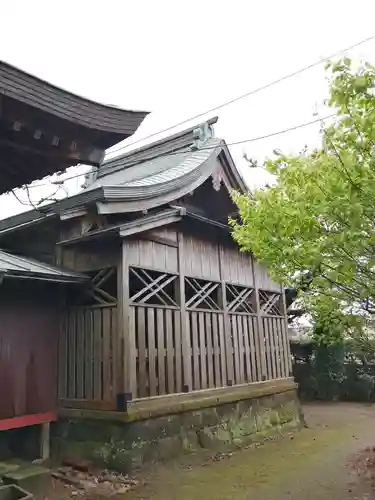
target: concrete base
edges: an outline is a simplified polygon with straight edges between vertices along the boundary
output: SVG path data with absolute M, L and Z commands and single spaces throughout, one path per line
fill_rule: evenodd
M 31 493 L 37 497 L 43 496 L 50 479 L 50 470 L 44 467 L 32 465 L 28 467 L 23 467 L 13 472 L 8 472 L 3 477 L 4 484 L 11 484 L 19 487 L 26 491 Z
M 142 420 L 127 422 L 83 418 L 69 419 L 61 419 L 52 429 L 52 453 L 55 458 L 69 457 L 89 459 L 99 466 L 121 471 L 128 471 L 145 463 L 173 459 L 184 453 L 206 449 L 218 451 L 230 450 L 287 430 L 299 428 L 303 423 L 301 419 L 301 412 L 294 384 L 290 383 L 288 388 L 271 395 L 233 401 L 193 410 L 163 415 Z

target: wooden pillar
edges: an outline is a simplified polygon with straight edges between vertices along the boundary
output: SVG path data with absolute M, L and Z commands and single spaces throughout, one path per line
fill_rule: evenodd
M 48 460 L 50 457 L 50 423 L 48 422 L 44 422 L 46 423 L 41 424 L 40 437 L 40 456 L 42 460 Z
M 185 391 L 192 391 L 192 365 L 191 361 L 192 351 L 191 346 L 190 331 L 187 312 L 185 306 L 185 284 L 184 261 L 184 235 L 180 230 L 177 235 L 178 239 L 178 256 L 179 278 L 179 299 L 181 319 L 181 336 L 182 350 L 183 372 L 183 383 Z
M 117 364 L 118 368 L 118 397 L 129 400 L 135 398 L 137 394 L 136 379 L 136 355 L 135 332 L 135 326 L 131 320 L 131 314 L 129 300 L 129 265 L 127 257 L 128 242 L 123 239 L 121 247 L 121 263 L 119 267 L 118 286 L 119 295 L 118 302 L 119 316 L 118 327 L 119 339 L 118 360 Z
M 286 372 L 285 376 L 287 377 L 292 376 L 293 371 L 292 368 L 292 361 L 288 331 L 288 327 L 287 312 L 286 303 L 285 290 L 283 287 L 282 290 L 281 298 L 282 304 L 281 311 L 284 315 L 283 328 L 283 347 L 284 363 Z
M 256 353 L 256 359 L 258 378 L 260 374 L 260 380 L 267 380 L 268 378 L 266 361 L 265 344 L 265 340 L 262 317 L 261 312 L 259 294 L 259 289 L 257 285 L 257 279 L 256 262 L 254 258 L 253 254 L 251 254 L 253 276 L 253 280 L 255 293 L 256 307 L 256 311 L 258 330 L 258 339 L 257 346 L 259 346 L 259 349 Z
M 227 385 L 229 381 L 230 384 L 235 385 L 234 375 L 233 356 L 233 347 L 231 339 L 231 325 L 228 310 L 226 296 L 226 287 L 224 277 L 224 264 L 225 266 L 224 251 L 222 245 L 219 245 L 219 268 L 221 283 L 220 291 L 221 295 L 221 303 L 223 311 L 224 325 L 225 347 L 226 358 L 227 380 L 223 382 Z

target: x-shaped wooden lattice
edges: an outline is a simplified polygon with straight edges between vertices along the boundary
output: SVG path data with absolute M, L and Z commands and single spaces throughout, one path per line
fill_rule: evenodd
M 167 306 L 169 305 L 176 306 L 178 305 L 171 295 L 164 288 L 178 278 L 176 275 L 171 275 L 167 273 L 160 274 L 156 277 L 150 276 L 152 275 L 144 269 L 130 267 L 130 272 L 145 286 L 130 297 L 130 301 L 136 303 L 152 303 L 152 298 L 157 298 L 162 304 Z
M 195 292 L 193 296 L 189 298 L 186 302 L 186 307 L 194 309 L 201 305 L 201 308 L 207 308 L 211 310 L 219 310 L 220 308 L 211 295 L 219 286 L 219 283 L 212 282 L 208 281 L 203 283 L 193 278 L 185 278 L 185 283 L 190 287 L 193 292 Z
M 97 302 L 104 305 L 116 304 L 118 299 L 103 289 L 102 285 L 106 283 L 111 276 L 117 271 L 113 267 L 100 270 L 95 274 L 91 280 L 91 287 L 88 291 L 88 294 Z
M 281 315 L 280 306 L 280 301 L 281 295 L 278 293 L 259 291 L 260 305 L 261 313 L 265 315 L 270 315 L 279 316 Z
M 227 298 L 227 303 L 229 312 L 234 312 L 238 311 L 245 312 L 251 314 L 255 314 L 255 309 L 252 304 L 250 300 L 251 296 L 255 289 L 235 286 L 236 285 L 226 284 Z

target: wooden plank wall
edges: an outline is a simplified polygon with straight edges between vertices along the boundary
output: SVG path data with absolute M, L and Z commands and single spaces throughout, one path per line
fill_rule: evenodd
M 114 402 L 116 393 L 115 352 L 115 340 L 117 333 L 117 307 L 110 307 L 97 306 L 87 307 L 71 308 L 63 315 L 59 340 L 59 398 L 63 406 L 72 406 L 73 402 L 90 402 L 90 408 L 102 408 L 101 402 Z
M 135 329 L 136 347 L 136 384 L 137 390 L 134 396 L 140 398 L 172 393 L 178 393 L 183 391 L 182 377 L 181 322 L 181 316 L 178 308 L 150 307 L 131 305 L 130 310 L 130 326 Z
M 122 246 L 122 260 L 114 250 L 111 259 L 122 264 L 119 274 L 119 307 L 100 307 L 72 308 L 65 315 L 60 337 L 59 396 L 61 406 L 106 409 L 114 409 L 117 393 L 131 393 L 133 398 L 145 398 L 159 395 L 206 389 L 286 377 L 290 374 L 290 356 L 287 336 L 285 312 L 281 307 L 276 308 L 272 305 L 281 303 L 281 287 L 272 281 L 264 269 L 247 254 L 240 253 L 233 245 L 224 246 L 167 228 L 153 231 L 139 239 L 124 240 Z M 155 284 L 138 281 L 137 286 L 146 288 L 145 294 L 131 302 L 131 296 L 137 297 L 138 288 L 130 294 L 132 269 L 146 269 L 150 280 L 155 280 Z M 243 309 L 237 307 L 235 297 L 228 290 L 228 286 L 240 296 L 248 291 L 252 306 Z M 170 278 L 174 289 L 161 292 L 170 294 L 172 300 L 162 303 L 167 296 L 150 293 Z M 200 300 L 210 289 L 214 290 L 208 301 Z
M 251 256 L 240 252 L 233 246 L 221 247 L 214 242 L 196 238 L 191 235 L 177 235 L 176 231 L 165 229 L 154 233 L 154 240 L 124 241 L 124 249 L 129 266 L 180 275 L 179 264 L 183 279 L 196 278 L 213 284 L 218 283 L 218 297 L 223 293 L 223 300 L 218 300 L 217 310 L 210 310 L 204 302 L 197 307 L 189 307 L 189 300 L 184 295 L 183 303 L 187 302 L 186 312 L 178 307 L 144 304 L 129 304 L 129 326 L 136 339 L 136 382 L 133 386 L 133 397 L 141 398 L 190 390 L 198 390 L 279 378 L 289 376 L 289 352 L 284 311 L 271 315 L 260 310 L 258 298 L 254 313 L 225 310 L 226 283 L 254 290 L 257 295 L 260 289 L 281 297 L 281 287 L 268 276 L 265 268 L 253 260 Z M 184 253 L 179 260 L 179 249 Z M 185 291 L 186 285 L 180 289 Z

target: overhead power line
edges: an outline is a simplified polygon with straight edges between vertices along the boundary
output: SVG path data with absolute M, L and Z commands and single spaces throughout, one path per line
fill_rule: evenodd
M 317 123 L 336 116 L 336 114 L 332 114 L 324 117 L 320 117 L 316 119 L 274 132 L 268 134 L 246 139 L 228 143 L 226 143 L 226 146 L 232 146 L 255 142 L 294 131 Z M 152 159 L 163 157 L 167 157 L 176 155 L 181 154 L 181 150 L 168 153 L 161 153 L 152 157 Z M 88 173 L 82 173 L 59 180 L 58 183 L 63 182 L 77 178 L 83 176 L 87 174 Z M 34 185 L 30 185 L 29 188 L 33 188 L 47 186 L 55 183 L 52 180 L 52 183 L 42 183 Z M 219 146 L 209 146 L 205 147 L 199 148 L 199 151 L 209 150 L 217 148 Z M 100 169 L 103 170 L 103 167 Z
M 372 35 L 355 43 L 328 56 L 320 59 L 308 65 L 293 72 L 289 73 L 262 86 L 254 89 L 246 93 L 236 97 L 217 106 L 195 115 L 168 127 L 132 142 L 129 144 L 121 146 L 109 152 L 109 154 L 113 154 L 122 150 L 130 148 L 134 145 L 161 134 L 172 130 L 175 128 L 219 110 L 223 108 L 250 96 L 267 89 L 302 73 L 339 55 L 355 48 L 363 44 L 375 39 L 375 35 Z M 306 124 L 298 125 L 298 126 L 261 137 L 248 140 L 241 142 L 252 142 L 288 132 L 311 124 L 316 122 L 309 122 Z M 87 175 L 83 173 L 65 178 L 62 182 Z M 40 187 L 49 185 L 52 183 L 41 183 L 28 187 Z M 229 144 L 227 145 L 234 145 L 239 143 Z
M 202 117 L 210 114 L 250 96 L 283 82 L 317 66 L 343 53 L 353 49 L 363 44 L 375 39 L 375 34 L 362 40 L 361 40 L 324 58 L 321 58 L 312 63 L 297 70 L 287 74 L 268 83 L 236 97 L 219 105 L 197 114 L 181 121 L 175 124 L 132 142 L 126 145 L 122 145 L 108 152 L 109 154 L 113 154 L 146 140 L 154 137 L 162 133 L 170 131 L 175 128 Z

